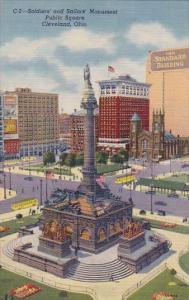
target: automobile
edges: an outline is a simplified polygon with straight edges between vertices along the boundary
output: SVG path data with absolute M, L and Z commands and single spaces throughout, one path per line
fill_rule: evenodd
M 153 191 L 149 190 L 151 191 L 146 191 L 145 194 L 155 194 L 155 191 Z
M 166 214 L 166 212 L 162 210 L 158 210 L 157 213 L 157 214 L 161 216 L 165 216 Z
M 155 205 L 167 206 L 167 204 L 165 202 L 161 201 L 157 201 L 156 200 Z
M 24 177 L 24 180 L 33 181 L 33 178 L 30 176 L 26 177 Z
M 184 163 L 181 167 L 181 168 L 185 168 L 189 167 L 189 163 Z
M 168 197 L 179 198 L 179 195 L 175 193 L 172 193 L 168 194 Z

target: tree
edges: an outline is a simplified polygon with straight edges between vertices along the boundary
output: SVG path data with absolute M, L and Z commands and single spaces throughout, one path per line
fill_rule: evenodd
M 119 152 L 119 153 L 123 158 L 124 162 L 127 162 L 129 158 L 129 154 L 127 150 L 123 149 L 122 148 Z
M 68 153 L 62 153 L 60 156 L 60 164 L 63 165 L 65 164 L 65 161 L 68 155 Z
M 120 164 L 123 163 L 124 160 L 122 156 L 118 153 L 117 153 L 113 155 L 112 154 L 111 161 L 111 162 Z
M 70 168 L 74 166 L 75 166 L 76 162 L 76 154 L 74 153 L 68 153 L 67 157 L 66 158 L 64 164 L 65 162 L 65 165 L 70 167 Z
M 43 164 L 46 165 L 52 163 L 56 162 L 55 161 L 55 154 L 51 152 L 45 152 L 43 155 Z
M 75 160 L 76 165 L 80 165 L 79 166 L 83 165 L 84 161 L 84 153 L 77 153 L 75 159 Z
M 101 151 L 99 152 L 97 152 L 96 155 L 96 163 L 99 164 L 106 164 L 108 159 L 108 153 Z

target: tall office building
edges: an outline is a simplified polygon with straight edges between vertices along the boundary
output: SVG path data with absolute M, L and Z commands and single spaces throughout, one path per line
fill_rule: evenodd
M 3 93 L 0 92 L 0 161 L 2 161 L 3 157 L 4 149 L 4 145 L 3 130 Z
M 136 81 L 135 79 L 128 75 L 123 75 L 116 77 L 109 80 L 103 80 L 98 82 L 100 86 L 99 113 L 99 137 L 98 148 L 105 151 L 112 152 L 118 151 L 121 148 L 126 148 L 129 142 L 130 128 L 130 120 L 134 113 L 136 113 L 140 116 L 142 124 L 145 130 L 149 130 L 149 85 L 147 84 Z
M 28 88 L 16 88 L 15 91 L 11 91 L 5 92 L 5 96 L 7 99 L 14 98 L 13 97 L 17 99 L 17 103 L 15 115 L 17 120 L 17 126 L 16 122 L 10 119 L 11 124 L 8 124 L 11 130 L 18 133 L 20 153 L 21 156 L 34 155 L 40 155 L 47 151 L 56 152 L 58 143 L 58 94 L 43 93 L 33 92 Z
M 146 79 L 148 84 L 151 84 L 150 93 L 150 124 L 152 124 L 152 120 L 153 110 L 160 109 L 165 113 L 165 130 L 174 132 L 174 134 L 179 135 L 185 137 L 189 136 L 189 48 L 184 48 L 178 49 L 161 50 L 153 52 L 149 51 L 147 63 L 146 68 Z

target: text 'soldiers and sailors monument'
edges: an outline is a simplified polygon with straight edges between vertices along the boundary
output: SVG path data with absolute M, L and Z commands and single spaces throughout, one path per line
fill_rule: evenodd
M 90 252 L 97 253 L 109 247 L 116 242 L 121 234 L 124 227 L 128 220 L 131 220 L 132 214 L 133 203 L 125 201 L 127 199 L 121 199 L 112 194 L 107 186 L 107 185 L 97 182 L 97 172 L 95 162 L 95 125 L 94 110 L 97 106 L 97 103 L 92 86 L 90 76 L 90 70 L 87 64 L 84 70 L 84 89 L 81 106 L 86 112 L 85 116 L 84 149 L 84 165 L 82 170 L 83 178 L 76 191 L 64 190 L 68 197 L 58 204 L 52 204 L 44 208 L 41 222 L 42 227 L 47 223 L 55 219 L 65 230 L 65 234 L 67 233 L 70 237 L 70 241 L 72 246 L 78 249 L 82 249 Z M 43 250 L 49 251 L 47 242 L 45 250 L 43 243 Z

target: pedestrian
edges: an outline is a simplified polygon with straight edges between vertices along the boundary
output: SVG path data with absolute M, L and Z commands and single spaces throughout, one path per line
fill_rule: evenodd
M 33 192 L 35 191 L 35 187 L 33 185 L 33 190 L 32 188 Z
M 37 191 L 39 189 L 38 185 L 37 187 Z
M 110 280 L 108 281 L 114 281 L 113 276 L 113 274 L 110 275 Z

